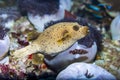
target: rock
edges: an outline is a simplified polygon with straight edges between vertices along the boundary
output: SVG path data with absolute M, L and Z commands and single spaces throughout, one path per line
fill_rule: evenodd
M 53 70 L 53 71 L 58 72 L 62 70 L 69 65 L 75 62 L 89 62 L 93 61 L 93 60 L 95 57 L 97 50 L 97 46 L 95 42 L 94 43 L 90 48 L 87 48 L 86 46 L 78 44 L 78 43 L 77 41 L 74 45 L 67 50 L 63 52 L 58 54 L 58 55 L 51 59 L 47 58 L 45 58 L 45 62 L 48 66 L 49 67 Z M 73 53 L 70 52 L 72 51 L 76 51 L 74 50 L 79 50 L 79 52 Z
M 13 27 L 16 20 L 18 20 L 21 16 L 19 12 L 16 7 L 9 7 L 5 8 L 0 8 L 0 25 L 7 28 L 11 29 L 11 27 Z
M 74 63 L 70 65 L 65 69 L 58 74 L 56 80 L 85 80 L 83 79 L 88 80 L 116 80 L 116 78 L 110 73 L 104 69 L 94 64 L 80 63 Z
M 115 17 L 115 19 L 113 19 L 112 24 L 111 22 L 110 28 L 112 36 L 112 39 L 115 40 L 120 40 L 120 30 L 119 32 L 120 28 L 120 15 L 116 16 L 118 17 Z
M 0 63 L 1 63 L 4 62 L 2 59 L 5 58 L 5 56 L 6 56 L 9 49 L 10 44 L 10 40 L 8 35 L 7 34 L 7 29 L 0 26 L 0 58 L 1 61 L 2 60 L 2 62 L 0 61 Z M 8 60 L 8 59 L 7 58 L 7 60 Z
M 45 25 L 50 22 L 53 21 L 57 21 L 63 19 L 65 15 L 65 10 L 70 10 L 72 5 L 72 1 L 70 0 L 51 0 L 53 1 L 47 0 L 38 0 L 40 1 L 36 0 L 18 0 L 18 7 L 23 16 L 27 16 L 29 20 L 34 26 L 37 30 L 37 31 L 42 32 L 43 32 L 44 28 L 45 30 Z

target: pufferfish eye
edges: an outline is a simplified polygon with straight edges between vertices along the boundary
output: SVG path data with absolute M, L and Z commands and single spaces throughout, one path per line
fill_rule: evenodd
M 79 26 L 78 25 L 74 25 L 76 26 L 73 26 L 73 30 L 78 31 L 79 30 Z

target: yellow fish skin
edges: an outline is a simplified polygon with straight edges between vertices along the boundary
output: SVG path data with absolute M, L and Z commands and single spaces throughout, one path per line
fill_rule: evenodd
M 76 22 L 61 22 L 54 24 L 42 32 L 36 40 L 35 40 L 29 45 L 28 46 L 21 49 L 15 51 L 13 54 L 14 57 L 20 58 L 30 55 L 30 54 L 40 52 L 44 54 L 50 55 L 54 56 L 53 55 L 59 54 L 58 53 L 67 49 L 71 46 L 78 40 L 84 37 L 88 34 L 89 30 L 90 29 L 86 26 L 83 26 L 79 24 Z

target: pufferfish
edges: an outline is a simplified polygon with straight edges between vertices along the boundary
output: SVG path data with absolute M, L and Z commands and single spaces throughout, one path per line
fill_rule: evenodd
M 81 25 L 78 23 L 74 21 L 75 22 L 70 21 L 72 22 L 59 22 L 61 21 L 57 22 L 53 24 L 46 29 L 40 34 L 36 40 L 35 40 L 29 45 L 21 49 L 15 51 L 13 54 L 14 57 L 21 58 L 27 57 L 29 55 L 33 53 L 37 53 L 39 52 L 43 54 L 45 55 L 43 56 L 51 56 L 51 57 L 55 56 L 61 52 L 67 49 L 73 45 L 76 41 L 84 37 L 88 34 L 89 30 L 90 29 L 86 26 Z
M 18 0 L 17 2 L 19 11 L 20 11 L 23 16 L 27 16 L 29 20 L 34 26 L 37 30 L 37 31 L 42 32 L 43 32 L 44 28 L 45 30 L 45 25 L 48 25 L 46 24 L 52 21 L 57 21 L 63 19 L 65 15 L 65 11 L 68 10 L 66 11 L 70 11 L 71 8 L 73 3 L 72 4 L 72 0 Z

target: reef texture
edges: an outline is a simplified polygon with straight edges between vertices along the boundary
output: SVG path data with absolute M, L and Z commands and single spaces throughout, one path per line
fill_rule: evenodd
M 13 27 L 12 26 L 8 34 L 10 39 L 10 46 L 9 51 L 7 56 L 9 57 L 9 64 L 0 64 L 0 79 L 5 79 L 14 80 L 12 79 L 22 80 L 26 79 L 29 80 L 32 78 L 37 79 L 35 80 L 43 79 L 47 80 L 52 79 L 52 80 L 56 79 L 57 74 L 52 71 L 44 62 L 45 54 L 43 54 L 44 51 L 39 52 L 36 54 L 30 55 L 35 52 L 29 53 L 28 53 L 27 57 L 24 55 L 24 58 L 19 59 L 19 54 L 16 53 L 17 58 L 15 57 L 13 57 L 14 52 L 22 48 L 24 49 L 27 46 L 31 45 L 40 35 L 43 37 L 43 35 L 42 33 L 38 33 L 34 27 L 30 23 L 27 19 L 26 17 L 21 17 L 18 19 L 15 15 L 16 20 Z M 105 69 L 112 74 L 119 80 L 120 78 L 120 57 L 119 59 L 120 53 L 120 41 L 118 40 L 112 40 L 111 36 L 110 27 L 111 22 L 115 16 L 116 16 L 117 12 L 111 12 L 107 7 L 108 5 L 101 6 L 100 4 L 104 4 L 101 2 L 98 1 L 100 0 L 74 0 L 73 6 L 71 10 L 71 13 L 75 15 L 69 15 L 75 18 L 80 21 L 84 25 L 88 24 L 86 25 L 92 26 L 92 25 L 96 27 L 97 29 L 101 31 L 102 35 L 103 35 L 102 48 L 99 45 L 98 48 L 100 49 L 96 56 L 96 57 L 93 62 L 90 62 L 92 65 L 93 63 L 100 66 Z M 57 39 L 57 44 L 61 45 L 64 40 L 69 39 L 68 33 L 69 32 L 64 29 L 64 31 L 59 33 L 63 33 L 63 37 L 59 36 L 61 38 Z M 115 11 L 119 11 L 119 9 L 115 9 L 115 5 L 111 10 Z M 70 24 L 70 26 L 76 25 L 81 26 L 78 24 L 73 22 L 73 23 Z M 3 0 L 1 0 L 0 3 L 0 4 L 6 5 Z M 75 27 L 70 29 L 72 30 L 72 29 L 76 30 L 79 29 L 75 26 Z M 78 50 L 74 51 L 71 51 L 71 53 L 75 54 Z M 5 12 L 2 8 L 0 11 L 1 13 Z M 59 35 L 58 31 L 55 31 L 57 35 Z M 5 22 L 1 20 L 1 18 L 0 17 L 0 22 Z M 57 46 L 52 43 L 51 44 L 53 45 L 50 46 Z M 66 13 L 67 17 L 70 13 Z M 36 41 L 35 43 L 37 44 L 40 43 Z M 45 45 L 50 43 L 51 42 L 47 42 Z M 60 22 L 59 24 L 63 26 L 62 22 L 61 24 Z M 54 42 L 52 38 L 50 41 Z M 85 53 L 87 52 L 85 51 L 80 51 Z M 14 12 L 10 14 L 16 14 Z M 49 50 L 50 54 L 52 54 L 51 50 L 50 52 Z M 58 8 L 59 7 L 56 7 L 56 11 Z M 51 32 L 49 35 L 47 34 L 48 37 L 50 34 L 52 34 Z M 47 39 L 49 38 L 47 38 L 43 40 L 43 41 Z M 57 24 L 53 26 L 59 25 L 58 24 Z M 48 49 L 50 48 L 48 45 Z M 82 36 L 83 37 L 78 37 L 80 38 L 84 37 Z M 71 43 L 69 46 L 72 45 Z M 111 6 L 113 6 L 112 3 Z M 45 32 L 44 35 L 46 35 Z M 1 38 L 3 38 L 2 35 Z M 10 6 L 12 5 L 11 3 Z M 68 22 L 67 25 L 69 24 Z M 5 0 L 7 1 L 9 0 Z

